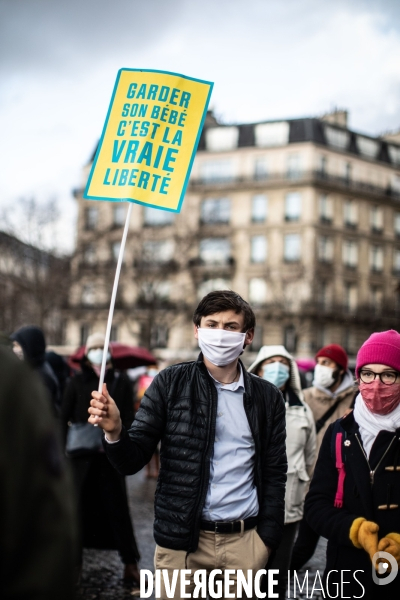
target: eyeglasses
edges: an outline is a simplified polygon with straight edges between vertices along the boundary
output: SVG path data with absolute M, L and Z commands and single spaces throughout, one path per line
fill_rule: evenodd
M 360 378 L 363 383 L 369 384 L 376 380 L 376 376 L 378 376 L 381 382 L 386 385 L 393 385 L 396 381 L 399 373 L 394 371 L 385 371 L 381 373 L 376 373 L 372 371 L 368 370 L 360 370 Z

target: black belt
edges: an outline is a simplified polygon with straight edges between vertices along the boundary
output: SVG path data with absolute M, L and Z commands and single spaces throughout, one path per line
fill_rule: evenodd
M 250 517 L 241 521 L 218 521 L 214 522 L 212 521 L 202 520 L 200 525 L 200 529 L 206 531 L 212 531 L 216 533 L 230 533 L 241 532 L 242 528 L 242 521 L 244 524 L 243 530 L 248 530 L 253 528 L 257 525 L 258 517 Z

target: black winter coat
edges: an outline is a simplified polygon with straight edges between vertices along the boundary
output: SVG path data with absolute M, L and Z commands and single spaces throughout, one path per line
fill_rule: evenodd
M 368 461 L 364 452 L 358 426 L 352 412 L 340 421 L 343 429 L 342 456 L 345 464 L 344 503 L 342 508 L 335 508 L 334 503 L 338 480 L 338 472 L 335 466 L 334 424 L 330 425 L 324 437 L 309 492 L 305 501 L 305 516 L 311 527 L 318 533 L 328 539 L 327 558 L 325 577 L 329 571 L 338 570 L 339 574 L 331 573 L 329 577 L 331 597 L 335 594 L 334 583 L 340 581 L 340 570 L 351 570 L 344 574 L 344 579 L 352 582 L 343 586 L 343 597 L 361 597 L 365 600 L 376 598 L 398 598 L 400 593 L 400 576 L 386 586 L 373 584 L 371 560 L 365 550 L 355 548 L 349 537 L 349 532 L 354 519 L 361 517 L 379 524 L 379 539 L 390 533 L 400 533 L 400 471 L 386 469 L 386 467 L 400 465 L 400 429 L 395 432 L 381 431 L 373 444 Z M 355 570 L 361 570 L 355 575 L 366 590 L 363 596 L 360 584 L 355 581 L 352 574 Z M 382 509 L 389 504 L 395 504 L 398 508 L 389 510 Z
M 87 360 L 83 359 L 81 366 L 82 371 L 73 376 L 68 383 L 64 393 L 61 410 L 61 420 L 63 429 L 64 437 L 66 437 L 68 426 L 68 422 L 79 423 L 86 422 L 89 416 L 88 411 L 92 397 L 91 392 L 98 390 L 99 378 Z M 129 427 L 134 419 L 133 387 L 129 378 L 125 373 L 116 371 L 112 368 L 107 370 L 104 379 L 110 394 L 115 401 L 120 411 L 122 421 L 125 427 Z
M 184 363 L 169 367 L 156 376 L 146 392 L 129 433 L 124 428 L 118 443 L 104 444 L 109 460 L 121 474 L 128 475 L 138 471 L 149 461 L 158 443 L 161 438 L 160 472 L 156 488 L 154 534 L 157 544 L 170 549 L 194 552 L 198 544 L 201 516 L 208 488 L 211 458 L 213 453 L 216 423 L 217 391 L 200 355 L 196 362 Z M 257 488 L 259 501 L 258 532 L 265 544 L 274 549 L 278 546 L 283 531 L 285 483 L 287 467 L 285 445 L 285 405 L 281 394 L 277 388 L 265 380 L 246 372 L 242 365 L 245 385 L 244 406 L 255 443 L 255 461 L 254 482 Z

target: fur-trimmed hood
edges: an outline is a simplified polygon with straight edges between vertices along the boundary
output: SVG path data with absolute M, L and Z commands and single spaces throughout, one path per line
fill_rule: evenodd
M 251 373 L 256 374 L 261 363 L 265 360 L 274 356 L 281 356 L 287 358 L 290 364 L 290 370 L 289 385 L 298 397 L 303 401 L 303 395 L 298 367 L 293 357 L 286 349 L 283 345 L 270 345 L 268 346 L 263 346 L 259 351 L 255 361 L 251 365 L 248 370 Z

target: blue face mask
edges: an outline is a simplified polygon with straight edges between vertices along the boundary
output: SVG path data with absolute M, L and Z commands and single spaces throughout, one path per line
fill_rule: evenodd
M 289 378 L 290 371 L 288 366 L 280 362 L 276 361 L 268 364 L 263 367 L 263 373 L 262 377 L 273 384 L 277 387 L 280 388 L 286 383 Z

